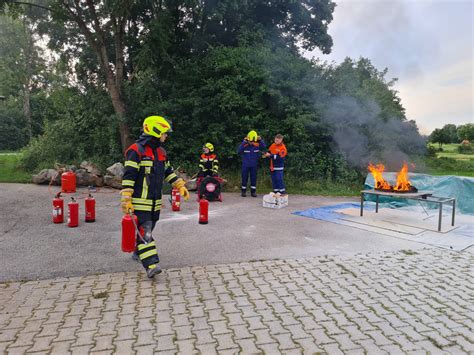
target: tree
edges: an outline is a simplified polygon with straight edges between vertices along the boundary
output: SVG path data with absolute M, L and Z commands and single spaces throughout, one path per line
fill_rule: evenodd
M 474 124 L 470 123 L 466 123 L 468 124 L 461 125 L 457 127 L 457 133 L 458 141 L 461 142 L 464 140 L 467 140 L 471 142 L 471 143 L 474 142 Z
M 447 130 L 439 129 L 435 129 L 431 134 L 429 138 L 429 141 L 434 143 L 438 143 L 439 144 L 439 148 L 442 148 L 442 145 L 450 143 L 450 139 L 447 133 Z
M 130 130 L 126 122 L 127 104 L 124 94 L 124 80 L 133 78 L 137 74 L 139 61 L 160 66 L 154 59 L 163 59 L 166 55 L 166 46 L 170 46 L 174 53 L 196 53 L 196 49 L 207 50 L 210 45 L 235 45 L 241 41 L 248 41 L 255 33 L 261 33 L 264 38 L 276 39 L 296 48 L 297 43 L 307 50 L 319 46 L 324 53 L 329 53 L 332 43 L 331 37 L 327 34 L 327 28 L 332 19 L 332 13 L 336 4 L 329 0 L 305 1 L 267 1 L 255 0 L 241 3 L 234 0 L 162 0 L 157 3 L 151 2 L 133 2 L 129 0 L 97 1 L 57 0 L 51 2 L 49 7 L 40 6 L 49 10 L 43 17 L 44 24 L 43 30 L 51 36 L 50 47 L 66 53 L 76 54 L 73 58 L 91 58 L 87 55 L 91 50 L 95 55 L 99 67 L 97 79 L 104 82 L 111 99 L 120 127 L 122 147 L 127 147 L 130 140 Z M 1 0 L 0 7 L 5 8 L 7 2 L 15 9 L 26 2 Z M 256 35 L 257 41 L 262 36 Z M 138 69 L 146 72 L 147 68 Z M 93 63 L 89 63 L 89 67 L 93 67 Z
M 444 135 L 446 136 L 447 143 L 458 143 L 458 138 L 456 125 L 452 124 L 447 124 L 443 126 L 442 130 L 444 131 Z
M 0 57 L 0 93 L 8 97 L 20 97 L 22 102 L 21 106 L 24 118 L 21 123 L 25 127 L 19 127 L 21 131 L 24 130 L 28 139 L 31 140 L 33 133 L 33 128 L 31 108 L 31 99 L 32 95 L 44 86 L 46 71 L 45 61 L 41 56 L 42 52 L 41 48 L 35 44 L 38 38 L 34 33 L 36 30 L 36 24 L 31 21 L 24 15 L 16 19 L 12 19 L 4 16 L 0 16 L 0 53 L 3 53 Z

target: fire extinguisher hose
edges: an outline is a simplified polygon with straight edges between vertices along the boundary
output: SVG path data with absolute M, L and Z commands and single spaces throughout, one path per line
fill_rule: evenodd
M 129 210 L 129 214 L 131 218 L 133 224 L 135 228 L 135 230 L 139 237 L 142 242 L 146 245 L 149 243 L 143 238 L 135 221 L 134 216 L 132 210 Z

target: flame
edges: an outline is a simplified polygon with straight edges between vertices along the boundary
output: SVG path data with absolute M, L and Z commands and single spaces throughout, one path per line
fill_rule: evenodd
M 408 179 L 408 165 L 405 161 L 402 168 L 398 173 L 396 183 L 393 187 L 384 179 L 382 175 L 386 167 L 382 164 L 373 165 L 372 163 L 369 164 L 368 169 L 372 174 L 374 178 L 375 182 L 375 189 L 379 190 L 392 191 L 402 192 L 415 190 L 417 189 L 413 187 Z
M 394 187 L 394 191 L 409 191 L 411 188 L 411 184 L 408 179 L 408 166 L 406 162 L 405 161 L 402 168 L 398 174 L 397 177 L 396 185 Z
M 385 166 L 382 164 L 373 165 L 371 162 L 368 167 L 368 169 L 372 174 L 374 178 L 375 184 L 375 189 L 391 190 L 392 188 L 390 184 L 383 178 L 382 174 L 385 170 Z

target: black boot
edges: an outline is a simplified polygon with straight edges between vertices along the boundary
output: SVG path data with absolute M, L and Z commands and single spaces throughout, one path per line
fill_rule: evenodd
M 242 189 L 241 191 L 241 195 L 242 197 L 246 197 L 246 189 Z
M 253 197 L 257 197 L 256 190 L 257 189 L 251 189 L 251 196 Z
M 148 278 L 152 278 L 156 275 L 161 273 L 162 271 L 162 270 L 158 264 L 154 264 L 149 266 L 148 267 L 146 271 L 147 275 Z
M 138 253 L 139 252 L 135 249 L 133 253 L 132 254 L 132 259 L 136 261 L 140 261 Z

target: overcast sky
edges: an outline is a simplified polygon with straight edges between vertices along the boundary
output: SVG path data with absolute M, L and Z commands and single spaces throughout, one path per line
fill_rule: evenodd
M 389 68 L 387 79 L 395 77 L 399 79 L 395 88 L 399 91 L 408 118 L 416 121 L 421 133 L 428 134 L 435 128 L 439 128 L 448 123 L 459 124 L 474 122 L 473 105 L 474 96 L 473 83 L 474 61 L 473 19 L 474 15 L 474 0 L 334 0 L 337 4 L 334 14 L 334 20 L 328 27 L 334 43 L 331 55 L 324 55 L 318 50 L 306 54 L 307 57 L 315 56 L 325 60 L 340 62 L 347 56 L 353 58 L 368 57 L 379 70 Z

